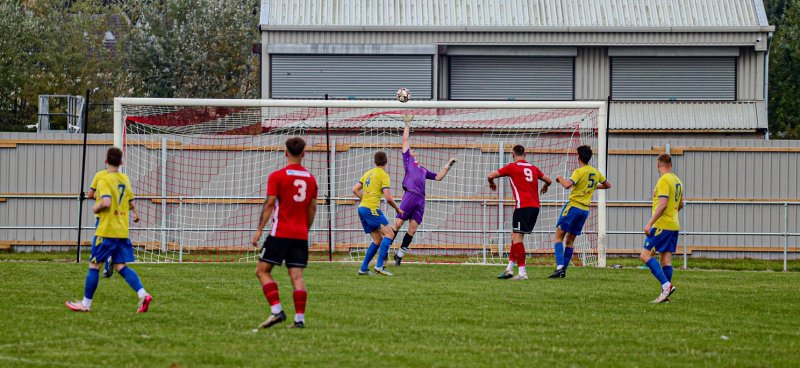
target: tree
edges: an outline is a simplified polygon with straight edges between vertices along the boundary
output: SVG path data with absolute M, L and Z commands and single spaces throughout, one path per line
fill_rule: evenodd
M 251 45 L 258 41 L 258 9 L 260 2 L 252 0 L 169 0 L 158 2 L 146 0 L 125 1 L 123 8 L 133 24 L 129 34 L 125 40 L 129 72 L 132 77 L 133 92 L 136 96 L 151 97 L 238 98 L 258 98 L 258 59 L 251 54 Z
M 786 6 L 780 22 L 780 26 L 775 36 L 771 47 L 770 64 L 769 104 L 769 128 L 775 138 L 800 139 L 800 0 L 786 0 Z

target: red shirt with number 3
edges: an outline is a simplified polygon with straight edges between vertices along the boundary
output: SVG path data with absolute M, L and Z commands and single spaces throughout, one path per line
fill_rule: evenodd
M 282 169 L 271 173 L 268 179 L 267 196 L 276 196 L 276 202 L 272 218 L 273 222 L 270 235 L 274 237 L 291 239 L 308 240 L 308 210 L 311 200 L 317 198 L 318 190 L 315 177 L 300 164 L 291 164 Z
M 516 202 L 516 208 L 540 207 L 540 203 L 538 185 L 538 180 L 544 175 L 539 168 L 523 160 L 519 160 L 509 164 L 498 170 L 499 175 L 509 177 L 513 195 Z

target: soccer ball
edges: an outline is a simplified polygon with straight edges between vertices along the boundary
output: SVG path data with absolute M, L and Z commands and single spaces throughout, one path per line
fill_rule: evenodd
M 409 90 L 405 88 L 401 88 L 397 91 L 396 96 L 397 94 L 397 100 L 403 103 L 407 102 L 410 100 L 411 94 Z

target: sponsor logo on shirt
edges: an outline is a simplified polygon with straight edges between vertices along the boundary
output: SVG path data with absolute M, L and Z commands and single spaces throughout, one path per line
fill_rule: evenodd
M 290 176 L 297 176 L 310 178 L 311 176 L 311 174 L 310 173 L 306 171 L 292 170 L 287 170 L 286 173 Z

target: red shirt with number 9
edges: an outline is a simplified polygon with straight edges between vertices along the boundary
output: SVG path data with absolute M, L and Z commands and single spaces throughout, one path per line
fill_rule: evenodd
M 316 180 L 312 174 L 299 164 L 290 164 L 282 169 L 271 173 L 268 179 L 267 196 L 276 196 L 276 202 L 272 218 L 273 222 L 270 235 L 279 238 L 308 240 L 308 210 L 311 200 L 317 198 L 318 190 Z
M 519 160 L 509 164 L 498 170 L 499 175 L 509 177 L 513 195 L 516 202 L 516 208 L 540 207 L 540 203 L 538 185 L 538 180 L 544 175 L 539 168 L 523 160 Z

